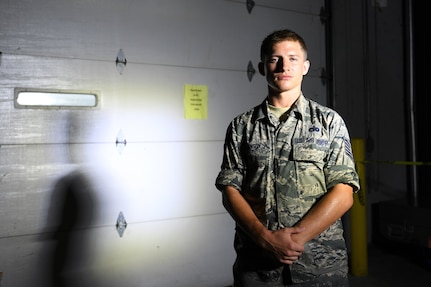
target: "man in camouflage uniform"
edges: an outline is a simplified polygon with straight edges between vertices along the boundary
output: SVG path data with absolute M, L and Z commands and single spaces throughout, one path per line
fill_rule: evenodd
M 359 180 L 355 168 L 348 131 L 342 117 L 333 110 L 304 97 L 301 88 L 303 76 L 307 74 L 310 64 L 307 58 L 307 50 L 303 39 L 292 30 L 279 30 L 268 35 L 262 43 L 259 72 L 267 78 L 268 96 L 261 104 L 233 119 L 227 130 L 222 165 L 216 181 L 217 188 L 222 191 L 223 204 L 236 222 L 236 231 L 234 245 L 237 255 L 233 268 L 234 287 L 281 286 L 348 286 L 348 262 L 341 218 L 353 205 L 353 192 L 359 191 Z

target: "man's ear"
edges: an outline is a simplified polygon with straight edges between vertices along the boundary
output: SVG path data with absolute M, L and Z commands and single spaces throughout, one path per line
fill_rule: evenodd
M 305 76 L 308 72 L 311 64 L 309 60 L 307 60 L 304 62 L 303 75 Z
M 265 76 L 265 67 L 263 62 L 259 62 L 258 65 L 258 69 L 260 74 L 264 76 Z

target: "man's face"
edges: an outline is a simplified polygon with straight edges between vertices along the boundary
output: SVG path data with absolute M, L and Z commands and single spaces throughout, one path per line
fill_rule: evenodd
M 279 93 L 294 90 L 300 91 L 303 76 L 307 74 L 310 65 L 309 61 L 305 59 L 305 55 L 299 43 L 300 42 L 288 41 L 283 41 L 274 45 L 273 48 L 272 55 L 266 57 L 264 63 L 261 63 L 260 70 L 261 74 L 265 76 L 268 84 L 273 92 Z

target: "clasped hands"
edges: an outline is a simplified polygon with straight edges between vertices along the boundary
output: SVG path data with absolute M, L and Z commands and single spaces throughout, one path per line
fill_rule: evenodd
M 269 246 L 268 249 L 276 258 L 280 262 L 284 264 L 292 265 L 300 257 L 304 250 L 304 243 L 306 242 L 301 242 L 301 238 L 300 233 L 304 231 L 306 227 L 289 227 L 273 231 L 270 231 L 270 234 L 268 242 Z

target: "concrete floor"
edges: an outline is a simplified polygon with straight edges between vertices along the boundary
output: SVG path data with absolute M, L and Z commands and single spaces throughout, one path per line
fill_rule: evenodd
M 417 251 L 409 254 L 408 250 L 384 249 L 373 246 L 369 246 L 368 249 L 368 275 L 359 277 L 350 276 L 350 287 L 402 287 L 431 287 L 431 257 L 428 257 L 428 260 Z

